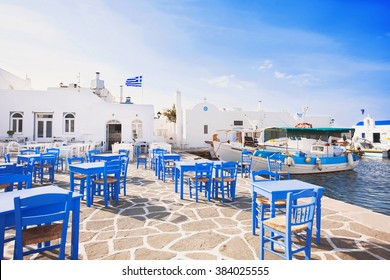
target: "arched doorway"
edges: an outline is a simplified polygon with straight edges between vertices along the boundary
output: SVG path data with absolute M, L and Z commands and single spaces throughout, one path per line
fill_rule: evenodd
M 112 149 L 112 145 L 117 142 L 120 143 L 122 140 L 122 127 L 121 123 L 117 120 L 111 120 L 107 122 L 106 127 L 106 140 L 107 146 L 106 150 L 111 151 Z

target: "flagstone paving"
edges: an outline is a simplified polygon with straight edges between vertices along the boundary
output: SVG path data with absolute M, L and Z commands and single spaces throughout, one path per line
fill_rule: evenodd
M 190 198 L 187 191 L 183 200 L 174 191 L 174 183 L 168 179 L 165 183 L 155 178 L 154 171 L 137 168 L 133 162 L 129 166 L 126 196 L 121 195 L 118 206 L 113 201 L 106 209 L 101 199 L 95 200 L 93 207 L 86 207 L 85 201 L 81 201 L 79 260 L 165 260 L 191 259 L 208 260 L 253 260 L 259 258 L 259 236 L 251 234 L 251 208 L 250 179 L 238 177 L 236 201 L 223 204 L 218 200 L 209 201 L 201 195 L 198 203 Z M 325 197 L 322 203 L 322 222 L 321 245 L 312 244 L 312 259 L 323 260 L 332 260 L 347 259 L 351 260 L 390 259 L 390 217 Z M 65 188 L 69 188 L 69 173 L 65 171 L 56 175 L 55 184 Z M 14 244 L 10 242 L 5 249 L 5 258 L 12 258 Z M 54 256 L 49 253 L 30 257 L 34 259 L 50 259 Z M 272 255 L 266 254 L 266 259 L 278 259 Z M 187 160 L 191 159 L 190 155 L 186 154 Z

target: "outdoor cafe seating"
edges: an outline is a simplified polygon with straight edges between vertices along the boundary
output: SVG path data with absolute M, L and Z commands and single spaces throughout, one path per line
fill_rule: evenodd
M 238 166 L 238 162 L 231 161 L 229 162 L 222 162 L 220 170 L 216 172 L 220 174 L 213 178 L 212 185 L 212 189 L 213 197 L 216 198 L 218 197 L 219 193 L 221 193 L 222 203 L 225 203 L 225 192 L 228 198 L 229 196 L 234 203 L 235 198 Z
M 190 198 L 192 198 L 192 190 L 195 190 L 196 202 L 198 202 L 199 195 L 199 191 L 201 194 L 204 189 L 205 194 L 203 195 L 207 196 L 208 201 L 210 201 L 211 195 L 211 186 L 213 170 L 213 162 L 205 162 L 201 163 L 195 163 L 195 176 L 193 177 L 188 178 L 188 182 Z
M 67 194 L 43 194 L 32 196 L 27 198 L 15 197 L 14 201 L 15 207 L 15 233 L 16 231 L 15 242 L 14 259 L 18 260 L 22 260 L 24 256 L 40 252 L 59 248 L 59 259 L 65 260 L 65 249 L 70 210 L 72 202 L 72 191 Z M 60 243 L 52 245 L 49 241 L 60 239 Z M 21 211 L 25 208 L 29 208 L 31 211 Z M 43 208 L 46 204 L 50 207 Z M 37 247 L 32 247 L 35 243 Z
M 306 261 L 311 258 L 311 247 L 312 231 L 317 200 L 318 195 L 317 190 L 306 190 L 296 193 L 288 192 L 287 194 L 286 215 L 281 215 L 270 219 L 264 220 L 260 222 L 260 259 L 265 260 L 265 250 L 284 259 L 291 260 L 294 254 L 301 252 L 304 252 Z M 268 242 L 270 246 L 266 246 Z

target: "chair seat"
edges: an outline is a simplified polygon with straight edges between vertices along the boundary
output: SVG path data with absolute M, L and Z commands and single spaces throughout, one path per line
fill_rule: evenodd
M 146 159 L 148 157 L 145 155 L 139 155 L 138 158 Z
M 0 184 L 0 189 L 4 189 L 9 187 L 12 185 L 8 184 Z
M 209 182 L 209 178 L 207 177 L 199 177 L 198 180 L 198 182 L 200 182 L 204 183 Z M 196 177 L 192 177 L 191 180 L 195 181 L 196 179 Z
M 283 233 L 286 233 L 286 217 L 284 216 L 280 216 L 278 217 L 273 218 L 263 221 L 263 223 L 264 225 Z M 303 224 L 303 225 L 292 226 L 291 228 L 291 232 L 294 233 L 298 233 L 306 230 L 307 228 L 307 224 Z
M 74 174 L 74 178 L 77 179 L 86 179 L 86 175 L 82 174 Z
M 41 167 L 46 168 L 53 168 L 53 165 L 44 165 Z M 35 167 L 39 169 L 40 168 L 41 168 L 40 164 L 36 164 Z
M 107 180 L 107 184 L 112 184 L 117 182 L 117 179 L 114 177 L 109 177 L 108 175 Z M 92 181 L 96 184 L 104 184 L 104 178 L 99 179 Z
M 270 206 L 270 202 L 268 198 L 262 197 L 258 197 L 256 200 L 256 201 L 258 204 L 262 204 L 266 206 Z M 276 207 L 281 206 L 286 206 L 286 201 L 284 200 L 277 200 L 276 199 L 275 204 Z
M 23 246 L 45 242 L 52 240 L 61 238 L 62 224 L 50 224 L 52 225 L 47 225 L 36 227 L 30 228 L 23 230 Z
M 225 182 L 234 182 L 235 180 L 235 178 L 226 178 L 225 176 L 224 181 Z M 222 181 L 222 178 L 218 177 L 217 177 L 213 179 L 217 181 Z
M 277 174 L 282 174 L 286 175 L 290 173 L 286 171 L 277 171 Z

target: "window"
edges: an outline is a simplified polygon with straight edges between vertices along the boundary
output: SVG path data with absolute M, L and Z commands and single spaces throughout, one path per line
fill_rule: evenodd
M 75 114 L 73 113 L 64 113 L 64 133 L 74 133 L 75 131 Z
M 143 135 L 142 128 L 142 121 L 138 119 L 137 119 L 132 122 L 132 135 L 133 139 L 142 139 Z
M 23 113 L 19 112 L 12 112 L 11 115 L 11 130 L 15 132 L 13 133 L 19 134 L 23 133 Z
M 235 120 L 234 122 L 234 126 L 243 126 L 243 121 Z
M 204 134 L 208 134 L 208 125 L 204 125 Z

